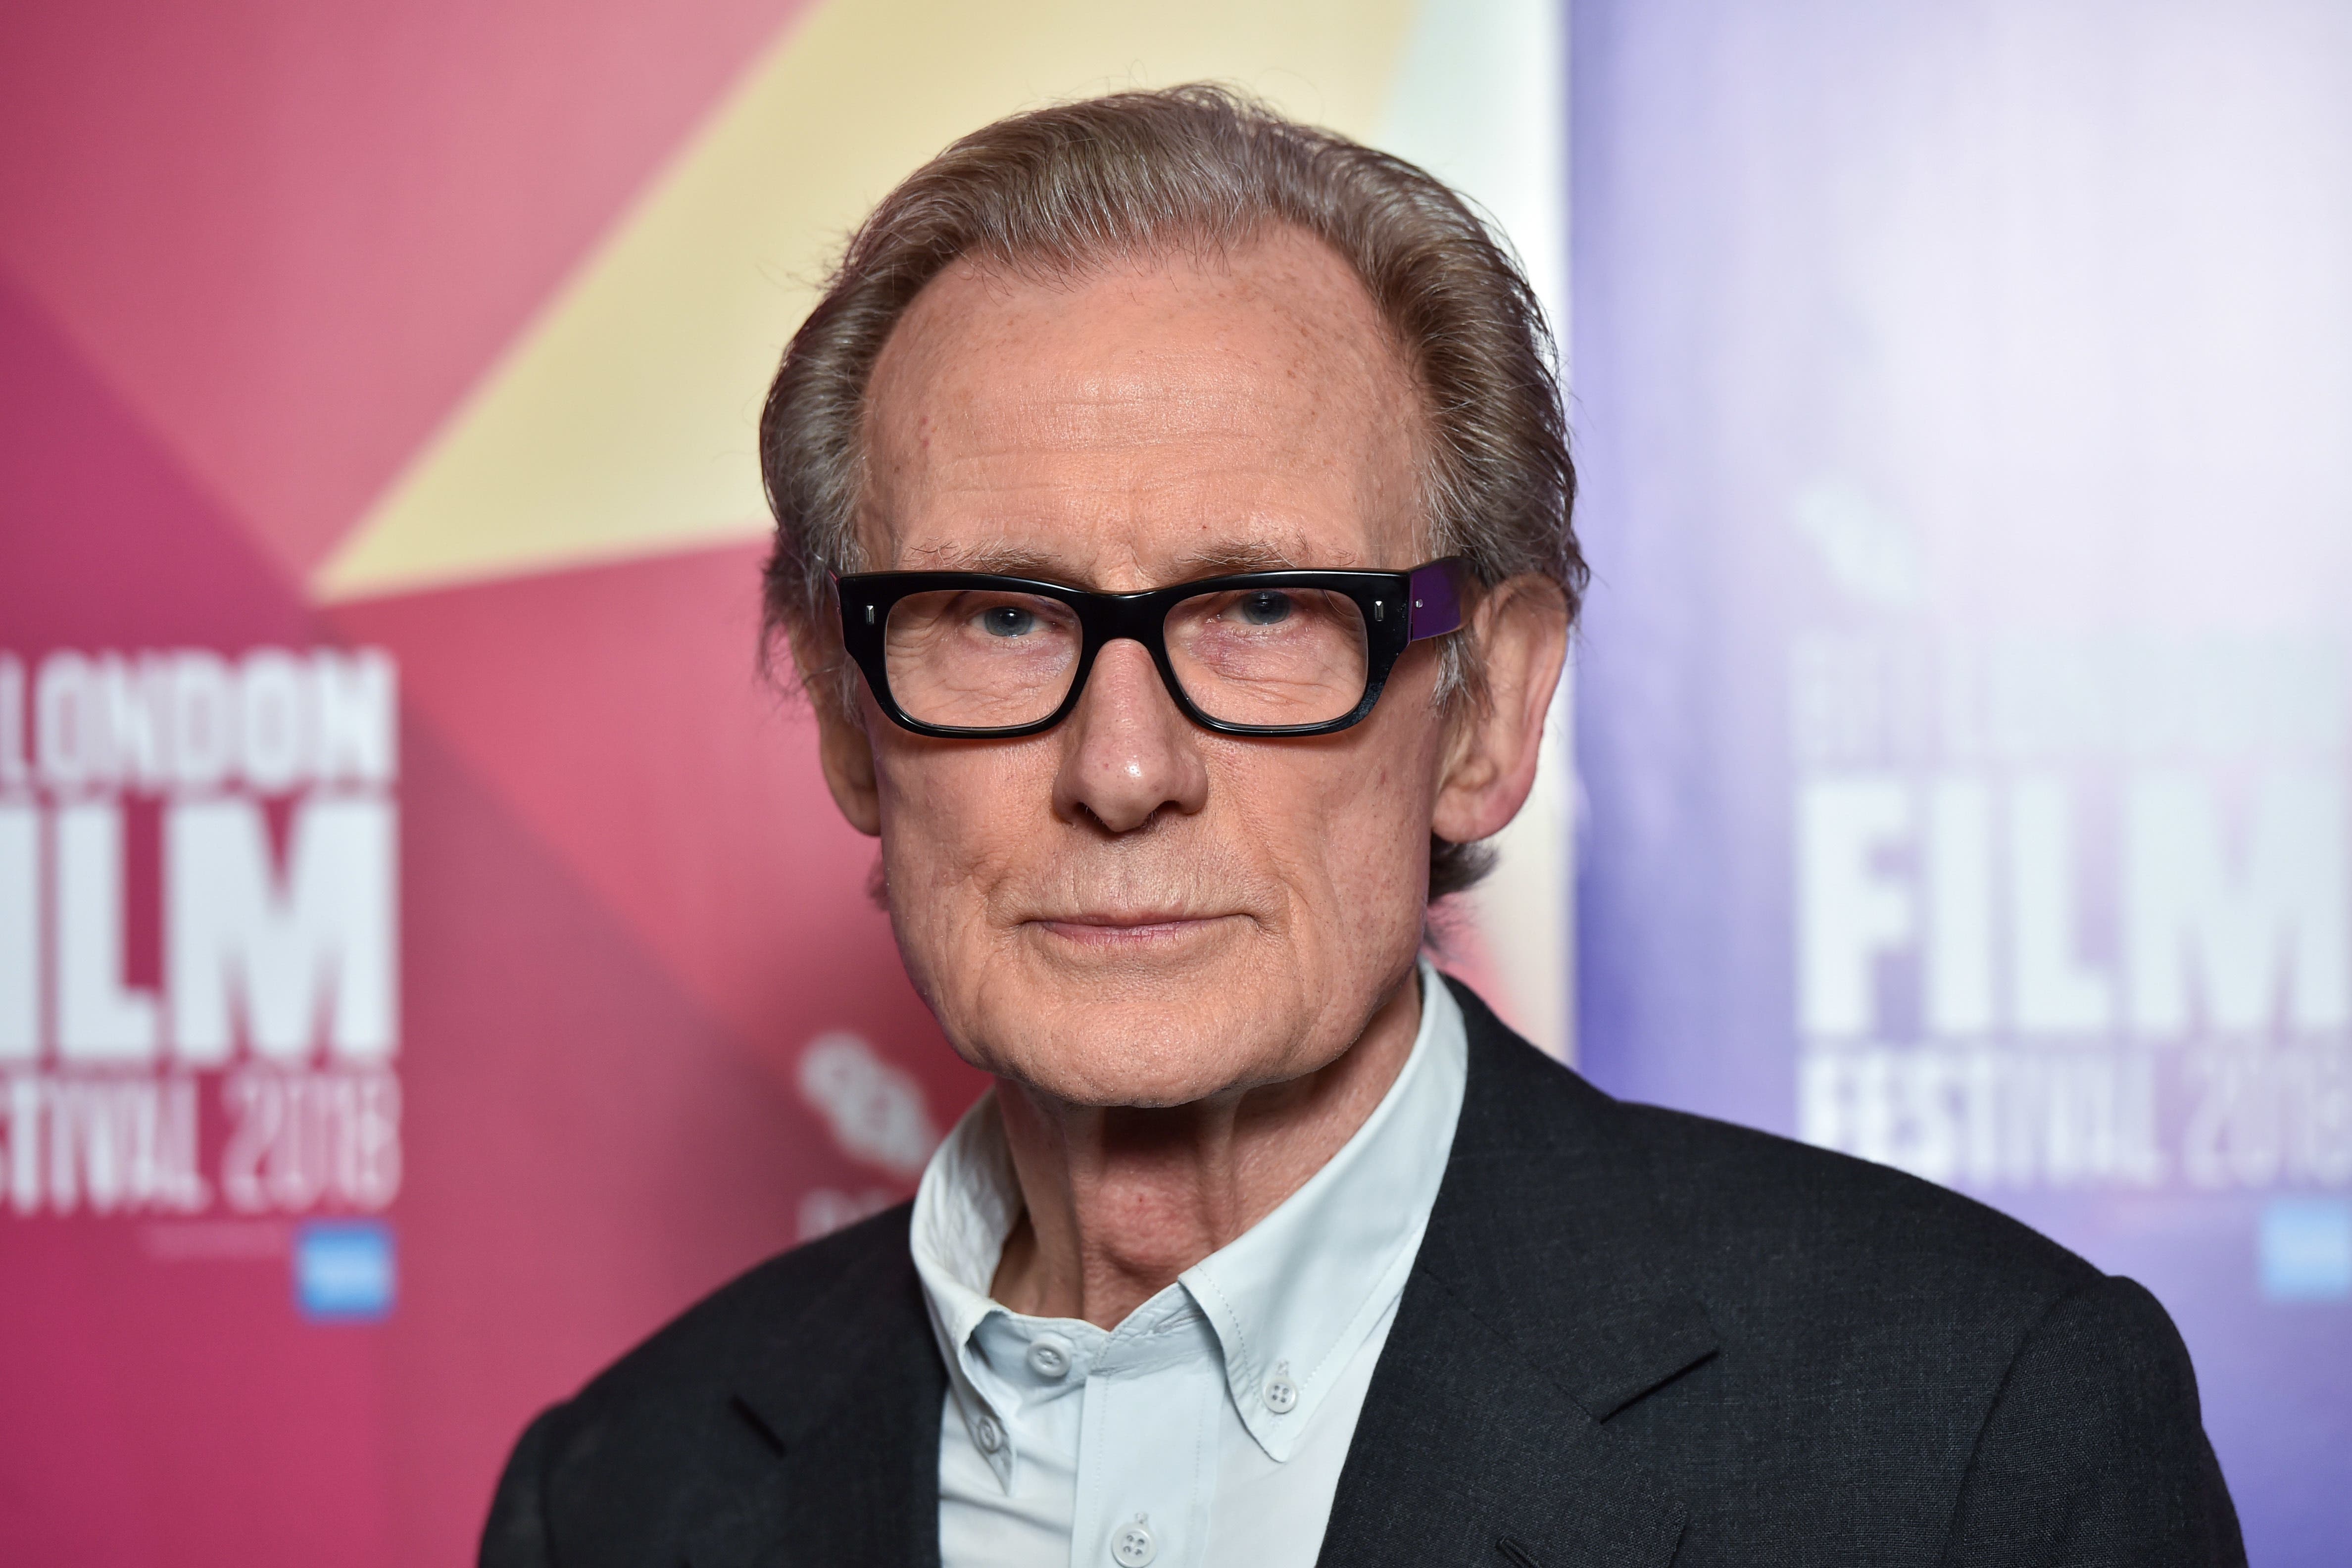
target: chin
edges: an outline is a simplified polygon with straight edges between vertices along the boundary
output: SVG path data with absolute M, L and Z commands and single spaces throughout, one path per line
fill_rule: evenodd
M 1314 951 L 1303 952 L 1259 920 L 1228 919 L 1189 931 L 1138 940 L 1072 940 L 1029 925 L 1000 940 L 934 950 L 911 942 L 902 950 L 931 961 L 908 966 L 958 1054 L 973 1066 L 1074 1106 L 1165 1108 L 1302 1077 L 1330 1064 L 1352 1044 L 1379 1004 L 1379 973 Z M 1409 960 L 1417 929 L 1402 938 Z
M 1098 1107 L 1161 1108 L 1192 1103 L 1234 1089 L 1288 1079 L 1325 1065 L 1312 1051 L 1299 1051 L 1299 1023 L 1255 1006 L 1217 1005 L 1195 993 L 1181 1003 L 1077 1001 L 1061 1007 L 1043 1005 L 1025 1021 L 982 1031 L 976 1047 L 963 1052 L 975 1065 L 1070 1104 Z

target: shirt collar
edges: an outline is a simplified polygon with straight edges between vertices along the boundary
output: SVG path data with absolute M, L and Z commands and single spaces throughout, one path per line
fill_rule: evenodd
M 1217 1331 L 1236 1412 L 1257 1443 L 1277 1462 L 1287 1459 L 1339 1376 L 1401 1297 L 1444 1175 L 1466 1083 L 1467 1039 L 1458 1005 L 1431 963 L 1420 967 L 1422 1017 L 1412 1051 L 1381 1103 L 1327 1164 L 1263 1221 L 1180 1277 Z M 1286 1379 L 1290 1399 L 1268 1399 L 1269 1382 Z
M 948 1373 L 950 1392 L 971 1441 L 1008 1494 L 1013 1490 L 1019 1455 L 1018 1432 L 1007 1419 L 1012 1403 L 1001 1388 L 986 1394 L 977 1384 L 986 1372 L 974 1338 L 991 1316 L 1009 1313 L 988 1295 L 1006 1240 L 1022 1209 L 1022 1198 L 992 1087 L 970 1108 L 929 1161 L 917 1190 L 910 1223 L 910 1252 L 921 1282 L 934 1337 Z
M 1420 963 L 1421 1020 L 1409 1058 L 1380 1105 L 1327 1164 L 1258 1225 L 1180 1277 L 1180 1284 L 1215 1331 L 1237 1415 L 1272 1459 L 1286 1461 L 1337 1379 L 1401 1296 L 1444 1175 L 1466 1083 L 1467 1044 L 1461 1010 L 1433 964 Z M 1013 1317 L 987 1293 L 1023 1202 L 992 1089 L 969 1110 L 929 1161 L 916 1194 L 909 1242 L 935 1332 L 962 1416 L 1003 1482 L 1011 1486 L 1014 1438 L 975 1381 L 974 1336 L 992 1313 Z M 1181 1314 L 1172 1287 L 1139 1310 L 1119 1332 Z M 1269 1382 L 1278 1377 L 1289 1385 L 1268 1399 Z M 980 1440 L 992 1423 L 993 1441 Z
M 980 1097 L 931 1156 L 919 1181 L 910 1222 L 910 1245 L 936 1330 L 953 1362 L 953 1348 L 963 1345 L 990 1312 L 1004 1310 L 989 1295 L 1004 1244 L 1022 1211 L 1023 1202 L 992 1088 Z

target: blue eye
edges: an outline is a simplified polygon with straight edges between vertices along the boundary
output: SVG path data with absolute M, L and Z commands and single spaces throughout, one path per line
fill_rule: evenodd
M 1278 592 L 1264 591 L 1244 595 L 1238 603 L 1237 608 L 1243 620 L 1251 626 L 1268 626 L 1276 624 L 1288 618 L 1294 607 L 1290 596 Z
M 1036 628 L 1036 616 L 1034 612 L 1016 606 L 1005 605 L 992 608 L 982 613 L 981 619 L 983 628 L 992 636 L 1002 637 L 1023 637 Z

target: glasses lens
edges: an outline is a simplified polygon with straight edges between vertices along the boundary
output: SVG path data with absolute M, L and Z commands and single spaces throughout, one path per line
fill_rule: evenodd
M 1366 690 L 1369 661 L 1366 628 L 1357 602 L 1343 594 L 1316 589 L 1245 588 L 1204 594 L 1178 603 L 1165 623 L 1165 639 L 1171 665 L 1188 699 L 1207 716 L 1223 722 L 1273 728 L 1330 722 L 1352 712 Z
M 901 710 L 917 721 L 950 728 L 1004 729 L 1042 721 L 1057 709 L 1068 691 L 1081 648 L 1081 629 L 1070 607 L 1052 598 L 993 590 L 947 590 L 909 595 L 894 605 L 886 623 L 884 643 L 889 690 Z

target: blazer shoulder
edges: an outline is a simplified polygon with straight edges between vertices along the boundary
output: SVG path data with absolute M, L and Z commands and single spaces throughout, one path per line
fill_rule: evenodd
M 1745 1268 L 1784 1261 L 1828 1280 L 1868 1277 L 1883 1289 L 1900 1289 L 1906 1280 L 1935 1289 L 1965 1284 L 1961 1300 L 2001 1298 L 2041 1306 L 2104 1278 L 2094 1266 L 2024 1224 L 1973 1198 L 1901 1171 L 1768 1132 L 1683 1111 L 1632 1102 L 1612 1102 L 1615 1117 L 1648 1165 L 1663 1206 L 1706 1253 Z
M 729 1390 L 773 1368 L 775 1362 L 812 1353 L 832 1359 L 883 1329 L 895 1315 L 879 1311 L 898 1275 L 914 1278 L 908 1247 L 910 1205 L 901 1204 L 839 1231 L 768 1258 L 695 1302 L 590 1381 L 568 1404 L 582 1415 L 668 1405 L 702 1396 L 717 1385 Z
M 2031 1228 L 1979 1201 L 1899 1171 L 1768 1132 L 1675 1110 L 1615 1100 L 1509 1031 L 1468 989 L 1456 983 L 1473 1046 L 1473 1089 L 1465 1102 L 1464 1132 L 1477 1148 L 1513 1158 L 1564 1155 L 1576 1164 L 1595 1159 L 1619 1173 L 1613 1192 L 1634 1201 L 1661 1226 L 1656 1244 L 1693 1288 L 1719 1300 L 1755 1292 L 1817 1306 L 1936 1297 L 1951 1311 L 1980 1307 L 2002 1321 L 2035 1316 L 2057 1298 L 2104 1278 L 2093 1266 Z
M 691 1306 L 530 1425 L 509 1461 L 483 1539 L 485 1564 L 538 1564 L 557 1558 L 592 1563 L 667 1560 L 676 1543 L 740 1510 L 790 1445 L 821 1422 L 883 1353 L 904 1363 L 910 1337 L 925 1333 L 919 1295 L 908 1249 L 908 1205 L 903 1205 L 763 1262 Z
M 922 1330 L 922 1304 L 908 1245 L 908 1203 L 760 1263 L 677 1314 L 541 1418 L 538 1458 L 551 1487 L 578 1496 L 617 1485 L 634 1490 L 647 1479 L 715 1462 L 742 1447 L 773 1454 L 845 1391 L 870 1354 Z

